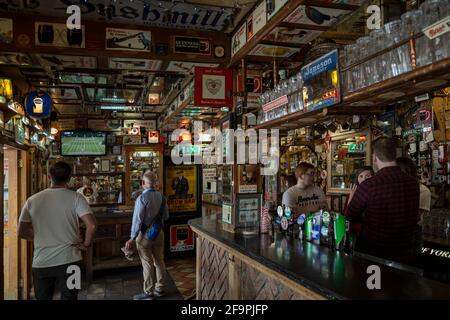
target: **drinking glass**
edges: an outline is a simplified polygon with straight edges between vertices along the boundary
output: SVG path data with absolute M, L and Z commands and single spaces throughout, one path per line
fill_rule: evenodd
M 361 88 L 362 87 L 361 76 L 361 65 L 358 65 L 348 70 L 351 74 L 349 78 L 350 79 L 349 86 L 350 90 L 348 91 L 355 91 Z M 352 63 L 356 62 L 356 60 L 359 55 L 360 47 L 359 49 L 358 44 L 355 43 L 350 45 L 349 52 L 350 58 L 349 58 Z
M 422 66 L 433 62 L 441 60 L 449 56 L 450 51 L 448 42 L 449 38 L 449 33 L 430 40 L 425 35 L 418 39 L 418 46 L 419 54 L 418 65 Z M 446 17 L 449 13 L 449 4 L 448 0 L 428 0 L 419 7 L 422 12 L 421 25 L 422 29 L 427 27 Z
M 409 54 L 408 43 L 398 48 L 394 49 L 389 52 L 390 66 L 391 71 L 393 76 L 397 76 L 403 73 L 411 70 L 411 66 Z M 386 37 L 385 37 L 388 47 L 396 44 L 401 41 L 402 37 L 402 20 L 395 20 L 384 25 L 383 27 Z
M 413 11 L 409 11 L 405 13 L 401 16 L 402 24 L 402 30 L 401 37 L 402 35 L 402 40 L 404 40 L 420 32 L 421 32 L 421 30 L 420 25 L 421 27 L 422 11 L 420 10 L 415 10 Z
M 372 72 L 373 80 L 373 84 L 378 82 L 386 79 L 386 72 L 387 68 L 386 55 L 379 55 L 371 60 L 372 67 L 373 73 Z M 369 36 L 371 40 L 371 46 L 373 46 L 373 51 L 378 52 L 384 49 L 385 44 L 384 35 L 384 29 L 376 29 L 371 32 Z
M 372 74 L 373 74 L 372 69 L 372 64 L 368 61 L 363 63 L 360 66 L 360 79 L 361 87 L 365 87 L 370 85 L 373 83 Z M 358 58 L 363 59 L 370 55 L 371 51 L 370 46 L 371 48 L 371 41 L 370 37 L 361 37 L 356 42 L 359 47 L 360 51 L 359 52 L 360 54 Z

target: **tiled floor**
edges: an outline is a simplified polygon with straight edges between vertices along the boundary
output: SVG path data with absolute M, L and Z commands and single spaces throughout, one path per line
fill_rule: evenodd
M 167 260 L 166 265 L 167 269 L 174 281 L 179 291 L 184 297 L 186 299 L 190 299 L 195 298 L 196 278 L 196 262 L 195 257 L 191 258 L 177 259 Z
M 94 273 L 94 281 L 89 285 L 84 281 L 82 281 L 82 288 L 79 294 L 79 300 L 132 300 L 133 296 L 142 292 L 142 268 L 137 267 L 123 269 L 102 271 Z M 195 298 L 196 273 L 195 272 L 195 258 L 184 258 L 182 259 L 172 259 L 166 261 L 166 267 L 169 274 L 166 295 L 159 299 L 168 300 L 190 299 Z M 59 299 L 59 294 L 55 293 L 54 299 Z M 32 291 L 30 299 L 34 299 L 34 295 Z

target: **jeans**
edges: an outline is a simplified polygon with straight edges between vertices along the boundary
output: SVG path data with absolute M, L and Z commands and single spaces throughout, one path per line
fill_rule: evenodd
M 61 296 L 61 300 L 77 300 L 78 296 L 78 289 L 69 289 L 67 285 L 67 280 L 71 273 L 67 273 L 68 266 L 75 265 L 80 266 L 80 261 L 67 264 L 58 266 L 43 268 L 32 268 L 34 289 L 36 300 L 53 300 L 53 297 L 56 286 L 59 288 Z

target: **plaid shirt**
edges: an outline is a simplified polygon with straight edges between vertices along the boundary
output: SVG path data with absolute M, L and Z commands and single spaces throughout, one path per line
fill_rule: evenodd
M 352 222 L 362 222 L 361 232 L 356 244 L 356 250 L 379 257 L 400 262 L 409 262 L 413 255 L 413 243 L 415 227 L 417 222 L 419 203 L 419 186 L 418 182 L 406 174 L 397 166 L 382 168 L 375 176 L 363 182 L 357 189 L 346 211 L 347 218 Z

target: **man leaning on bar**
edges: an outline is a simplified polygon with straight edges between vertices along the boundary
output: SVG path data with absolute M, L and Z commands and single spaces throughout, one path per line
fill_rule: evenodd
M 396 142 L 389 138 L 384 137 L 376 140 L 373 145 L 373 165 L 376 172 L 375 176 L 365 181 L 357 188 L 353 197 L 346 210 L 346 216 L 352 222 L 360 222 L 362 226 L 361 231 L 356 241 L 355 250 L 374 256 L 411 265 L 415 256 L 414 245 L 415 228 L 418 221 L 419 199 L 419 185 L 416 179 L 403 172 L 396 163 Z

